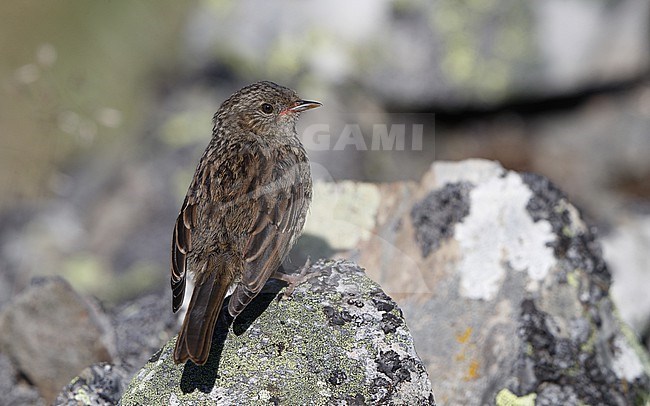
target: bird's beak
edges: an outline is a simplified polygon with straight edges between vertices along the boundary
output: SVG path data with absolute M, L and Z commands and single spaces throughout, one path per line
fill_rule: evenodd
M 322 103 L 316 101 L 302 100 L 298 100 L 295 105 L 295 106 L 289 109 L 290 111 L 295 112 L 300 112 L 315 108 L 322 106 Z

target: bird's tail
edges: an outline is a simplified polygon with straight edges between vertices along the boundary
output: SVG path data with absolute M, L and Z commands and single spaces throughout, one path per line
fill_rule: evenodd
M 176 344 L 174 352 L 174 361 L 178 364 L 190 359 L 197 365 L 203 365 L 207 361 L 210 351 L 212 340 L 213 332 L 232 278 L 232 274 L 228 268 L 229 261 L 222 256 L 209 258 L 211 263 L 207 266 L 208 275 L 200 279 L 195 286 Z

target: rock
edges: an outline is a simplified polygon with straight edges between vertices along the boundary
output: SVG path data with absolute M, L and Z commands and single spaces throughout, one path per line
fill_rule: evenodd
M 561 96 L 643 75 L 650 60 L 642 50 L 648 46 L 647 30 L 650 26 L 648 3 L 641 0 L 622 1 L 612 8 L 605 0 L 585 3 L 578 0 L 523 3 L 511 0 L 500 0 L 488 4 L 459 4 L 451 0 L 443 0 L 435 2 L 406 1 L 393 4 L 391 17 L 381 28 L 383 32 L 381 56 L 372 60 L 372 65 L 361 80 L 379 93 L 380 97 L 392 105 L 407 106 L 433 104 L 446 107 L 465 106 L 484 107 L 519 98 L 530 99 Z
M 529 168 L 554 180 L 569 196 L 573 204 L 584 209 L 586 214 L 602 223 L 617 227 L 622 213 L 633 211 L 649 212 L 650 184 L 647 180 L 650 175 L 650 139 L 646 130 L 650 125 L 650 85 L 646 81 L 637 86 L 617 93 L 604 93 L 586 100 L 571 111 L 550 114 L 537 121 L 532 131 L 523 130 L 529 143 Z M 462 139 L 461 142 L 471 143 L 471 139 Z
M 171 312 L 171 296 L 167 290 L 162 294 L 151 294 L 128 302 L 120 306 L 112 312 L 117 341 L 117 351 L 120 364 L 128 369 L 130 375 L 134 374 L 149 358 L 151 354 L 157 350 L 172 337 L 176 335 L 179 329 L 178 315 Z
M 374 223 L 372 215 L 379 204 L 381 197 L 374 185 L 350 181 L 330 182 L 319 181 L 314 184 L 314 196 L 313 201 L 305 228 L 305 233 L 319 236 L 334 250 L 346 250 L 356 245 L 358 241 L 367 236 L 368 230 Z
M 353 256 L 402 308 L 418 351 L 429 371 L 436 371 L 435 394 L 442 404 L 482 405 L 508 401 L 571 405 L 584 404 L 629 405 L 645 398 L 650 391 L 650 365 L 648 357 L 633 335 L 618 318 L 610 294 L 611 275 L 602 257 L 595 229 L 585 224 L 562 192 L 540 175 L 511 173 L 495 162 L 472 160 L 456 163 L 436 162 L 417 188 L 391 195 L 389 187 L 381 186 L 384 198 L 376 213 L 377 223 L 369 238 L 359 244 Z
M 0 348 L 13 362 L 17 369 L 32 382 L 47 401 L 51 402 L 63 386 L 77 373 L 90 364 L 100 361 L 110 361 L 115 353 L 114 337 L 108 319 L 91 303 L 81 297 L 62 278 L 43 278 L 34 280 L 32 285 L 4 307 L 0 316 Z
M 350 262 L 334 261 L 320 261 L 310 267 L 309 280 L 297 287 L 290 300 L 276 300 L 280 284 L 267 283 L 267 291 L 259 295 L 226 332 L 225 319 L 220 320 L 214 338 L 211 355 L 206 365 L 200 368 L 190 362 L 175 366 L 172 356 L 175 339 L 170 340 L 134 377 L 121 400 L 121 405 L 214 403 L 233 404 L 251 404 L 257 402 L 281 404 L 365 404 L 430 405 L 435 403 L 427 374 L 413 347 L 411 337 L 400 310 L 378 285 L 367 278 L 362 269 Z
M 648 272 L 648 264 L 650 264 L 650 216 L 639 214 L 632 214 L 625 216 L 621 216 L 615 230 L 603 238 L 603 244 L 604 256 L 610 265 L 614 281 L 611 293 L 621 314 L 622 319 L 630 325 L 637 334 L 650 334 L 650 297 L 647 293 L 647 288 L 650 284 L 650 272 Z
M 6 355 L 0 353 L 0 404 L 8 406 L 18 406 L 27 405 L 44 406 L 46 403 L 41 399 L 37 390 L 23 380 L 19 379 L 18 374 L 13 365 Z
M 151 354 L 159 349 L 168 340 L 178 332 L 179 326 L 178 317 L 170 311 L 170 299 L 167 291 L 164 295 L 158 294 L 150 294 L 133 300 L 121 305 L 109 312 L 116 337 L 117 355 L 114 359 L 115 365 L 103 362 L 92 365 L 85 369 L 65 386 L 59 394 L 55 403 L 72 405 L 83 404 L 113 405 L 117 403 L 121 397 L 128 383 L 140 366 L 148 360 Z
M 648 52 L 649 3 L 643 0 L 623 0 L 613 4 L 604 0 L 585 2 L 580 0 L 535 2 L 500 0 L 487 3 L 459 3 L 452 0 L 429 2 L 412 0 L 392 1 L 338 2 L 339 7 L 329 7 L 316 3 L 296 4 L 283 2 L 298 18 L 289 18 L 284 7 L 274 7 L 262 1 L 249 0 L 225 7 L 220 3 L 204 2 L 191 14 L 186 45 L 188 62 L 192 67 L 205 66 L 216 60 L 243 77 L 273 77 L 282 82 L 327 83 L 331 87 L 360 83 L 386 104 L 409 109 L 435 105 L 448 109 L 470 106 L 481 108 L 522 98 L 532 99 L 559 96 L 644 76 L 649 64 Z
M 109 406 L 117 404 L 128 382 L 130 375 L 123 367 L 113 365 L 105 363 L 98 363 L 84 369 L 79 375 L 63 388 L 62 392 L 58 395 L 54 403 L 59 406 L 65 405 L 70 406 L 86 405 L 101 406 Z

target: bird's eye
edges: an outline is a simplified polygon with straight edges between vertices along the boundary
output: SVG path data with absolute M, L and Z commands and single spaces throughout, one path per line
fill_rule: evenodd
M 266 114 L 269 114 L 273 112 L 273 107 L 271 104 L 267 103 L 263 103 L 261 106 L 261 111 Z

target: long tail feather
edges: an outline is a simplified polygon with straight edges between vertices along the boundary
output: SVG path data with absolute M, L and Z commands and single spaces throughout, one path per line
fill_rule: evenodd
M 177 364 L 184 362 L 189 359 L 198 365 L 203 365 L 207 361 L 210 351 L 213 333 L 224 299 L 229 287 L 231 273 L 227 271 L 228 263 L 223 257 L 211 258 L 215 263 L 208 265 L 208 276 L 201 281 L 195 286 L 187 312 L 177 340 L 173 358 Z

